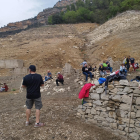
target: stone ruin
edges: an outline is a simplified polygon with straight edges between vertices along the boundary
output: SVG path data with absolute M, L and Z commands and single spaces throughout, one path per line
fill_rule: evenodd
M 66 76 L 76 73 L 76 70 L 68 63 L 67 62 L 62 70 L 63 77 L 64 76 Z
M 28 68 L 24 67 L 24 63 L 23 60 L 12 59 L 10 60 L 0 60 L 0 69 L 9 70 L 9 74 L 8 72 L 7 75 L 3 76 L 4 75 L 0 75 L 0 83 L 2 87 L 3 83 L 7 83 L 9 88 L 9 90 L 14 89 L 19 89 L 19 88 L 21 84 L 21 82 L 23 78 L 28 72 Z
M 105 91 L 104 84 L 102 85 L 95 86 L 90 88 L 89 98 L 84 99 L 87 103 L 78 106 L 77 115 L 77 117 L 84 119 L 88 122 L 90 122 L 104 128 L 110 129 L 115 133 L 125 136 L 129 136 L 131 138 L 135 140 L 139 140 L 140 138 L 140 91 L 138 88 L 138 83 L 136 82 L 129 82 L 126 80 L 122 80 L 118 81 L 110 82 L 108 88 L 106 96 Z M 129 119 L 131 113 L 130 125 L 129 123 Z M 131 103 L 132 105 L 132 110 L 131 107 Z

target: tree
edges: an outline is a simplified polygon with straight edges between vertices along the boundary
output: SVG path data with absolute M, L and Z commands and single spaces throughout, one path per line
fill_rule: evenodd
M 76 13 L 75 11 L 67 11 L 63 16 L 63 21 L 66 23 L 76 23 L 77 20 L 75 19 L 77 18 Z
M 52 24 L 52 16 L 49 16 L 48 19 L 48 24 Z
M 71 4 L 71 11 L 76 11 L 75 5 L 73 4 Z

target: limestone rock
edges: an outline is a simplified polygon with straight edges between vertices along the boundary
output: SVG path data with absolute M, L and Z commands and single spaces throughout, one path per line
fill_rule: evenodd
M 94 84 L 97 86 L 99 86 L 99 83 L 97 79 L 95 82 L 94 80 Z
M 86 109 L 86 113 L 90 114 L 91 112 L 91 110 L 90 109 Z
M 131 87 L 138 87 L 139 86 L 137 82 L 131 82 L 129 83 Z
M 130 105 L 126 104 L 121 104 L 120 107 L 121 110 L 128 111 L 130 110 Z
M 100 116 L 102 117 L 106 117 L 104 118 L 108 117 L 108 114 L 105 112 L 101 112 Z
M 99 105 L 102 105 L 101 101 L 99 100 L 95 101 L 93 101 L 93 104 L 101 106 Z
M 133 92 L 136 94 L 140 94 L 140 90 L 139 89 L 135 89 Z
M 104 127 L 108 127 L 110 125 L 106 122 L 102 122 L 102 124 Z
M 138 134 L 140 134 L 140 128 L 136 127 L 135 127 L 137 131 Z
M 100 99 L 99 94 L 93 93 L 91 93 L 91 99 L 99 100 Z
M 116 121 L 112 118 L 108 118 L 110 117 L 106 118 L 107 121 L 111 123 L 115 122 Z
M 130 133 L 133 131 L 132 128 L 129 128 L 129 133 Z M 128 127 L 126 127 L 125 129 L 125 133 L 126 131 L 128 134 Z
M 121 96 L 119 95 L 114 95 L 116 96 L 112 97 L 112 100 L 115 101 L 120 102 L 121 100 Z
M 96 111 L 93 107 L 91 110 L 91 114 L 96 115 Z
M 125 111 L 117 109 L 116 114 L 118 115 L 116 116 L 123 117 L 124 118 L 126 114 Z
M 135 112 L 131 112 L 131 118 L 134 119 L 136 118 L 136 113 Z M 130 113 L 129 111 L 128 116 L 129 118 Z
M 81 114 L 85 114 L 85 113 L 82 109 L 78 109 L 78 112 Z
M 117 92 L 118 95 L 125 95 L 129 93 L 120 92 Z
M 117 88 L 115 88 L 111 90 L 111 92 L 116 93 L 117 93 L 118 89 L 117 91 Z
M 104 89 L 102 88 L 97 88 L 96 91 L 98 94 L 103 93 Z
M 138 110 L 136 114 L 136 117 L 139 118 L 140 118 L 140 110 Z
M 128 95 L 123 95 L 122 98 L 122 102 L 129 104 L 131 103 L 131 97 L 127 96 Z
M 120 125 L 119 124 L 118 129 L 123 131 L 124 129 L 124 125 Z
M 131 139 L 136 140 L 140 139 L 139 138 L 139 135 L 138 134 L 134 132 L 135 133 L 130 133 L 129 135 Z
M 120 85 L 125 85 L 125 86 L 129 85 L 129 84 L 128 80 L 121 80 L 119 81 Z
M 110 90 L 114 89 L 114 86 L 112 85 L 108 85 L 108 89 Z
M 98 111 L 106 111 L 106 109 L 101 107 L 96 107 L 95 109 Z
M 94 105 L 91 103 L 86 103 L 82 105 L 89 107 L 92 107 Z
M 110 126 L 111 128 L 116 129 L 117 129 L 117 123 L 111 123 Z
M 104 93 L 102 94 L 101 95 L 101 99 L 103 100 L 107 100 L 108 102 L 109 98 L 109 95 L 107 95 Z
M 125 87 L 123 91 L 125 93 L 129 93 L 130 89 L 129 87 Z
M 116 113 L 112 111 L 109 112 L 109 117 L 112 118 L 116 119 Z

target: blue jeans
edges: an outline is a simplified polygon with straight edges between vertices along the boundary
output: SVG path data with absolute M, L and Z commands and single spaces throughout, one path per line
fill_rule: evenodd
M 92 73 L 88 71 L 89 72 L 83 72 L 84 75 L 86 75 L 86 82 L 88 79 L 88 75 L 89 73 L 91 80 L 92 78 Z
M 125 72 L 125 76 L 127 74 L 127 70 L 125 69 L 119 71 L 124 72 Z
M 110 72 L 112 73 L 112 67 L 109 67 Z
M 50 79 L 52 78 L 47 76 L 45 77 L 45 81 L 49 80 Z

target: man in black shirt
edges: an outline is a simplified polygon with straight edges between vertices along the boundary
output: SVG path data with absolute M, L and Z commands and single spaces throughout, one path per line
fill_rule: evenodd
M 130 66 L 129 61 L 130 63 L 130 56 L 128 56 L 126 60 L 127 64 L 126 62 L 127 67 L 127 71 L 129 71 Z
M 39 118 L 40 120 L 40 110 L 42 107 L 41 95 L 40 90 L 40 86 L 44 86 L 44 83 L 42 78 L 41 75 L 35 73 L 36 71 L 36 67 L 33 65 L 32 64 L 29 68 L 29 70 L 30 74 L 25 76 L 23 79 L 23 84 L 21 85 L 27 89 L 27 93 L 26 98 L 27 98 L 26 103 L 27 108 L 26 113 L 26 124 L 24 125 L 28 126 L 29 124 L 29 119 L 31 112 L 31 108 L 32 108 L 34 103 L 35 103 L 36 113 L 36 122 L 34 126 L 35 127 L 45 126 L 44 125 L 44 123 L 40 123 Z
M 89 70 L 88 72 L 87 64 L 86 63 L 82 69 L 83 73 L 86 77 L 86 82 L 88 79 L 88 73 L 90 75 L 91 81 L 92 79 L 92 74 Z

